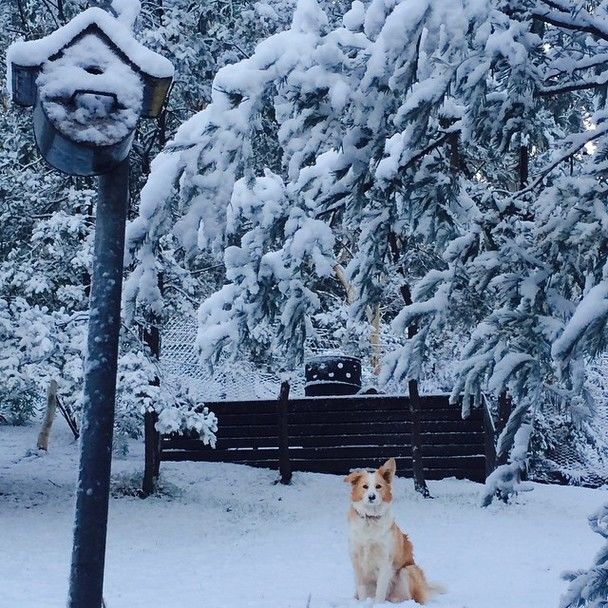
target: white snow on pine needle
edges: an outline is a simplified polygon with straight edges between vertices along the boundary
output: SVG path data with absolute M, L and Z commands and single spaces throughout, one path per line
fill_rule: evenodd
M 605 319 L 608 314 L 608 280 L 604 280 L 592 288 L 588 292 L 579 303 L 574 313 L 568 322 L 561 335 L 554 343 L 552 347 L 552 356 L 561 363 L 564 364 L 575 348 L 577 343 L 590 328 L 599 321 Z

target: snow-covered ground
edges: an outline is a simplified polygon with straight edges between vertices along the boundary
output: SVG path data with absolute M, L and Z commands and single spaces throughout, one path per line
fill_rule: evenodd
M 128 457 L 114 460 L 114 496 L 111 501 L 105 591 L 107 608 L 352 608 L 363 605 L 352 599 L 353 587 L 346 540 L 347 487 L 338 476 L 296 473 L 292 486 L 273 485 L 277 473 L 229 464 L 182 463 L 161 465 L 165 494 L 144 500 L 128 494 L 142 468 L 142 448 L 136 444 Z M 586 516 L 608 499 L 608 491 L 537 485 L 511 506 L 494 505 L 487 509 L 478 507 L 479 484 L 451 479 L 429 484 L 435 500 L 424 500 L 413 492 L 411 480 L 397 479 L 395 512 L 399 523 L 414 541 L 417 559 L 432 580 L 443 583 L 449 591 L 431 604 L 439 608 L 555 608 L 565 584 L 560 578 L 562 570 L 588 566 L 602 540 L 587 527 Z M 73 513 L 73 491 L 77 460 L 77 447 L 59 419 L 52 435 L 49 454 L 27 453 L 35 443 L 37 428 L 0 426 L 0 608 L 51 608 L 65 605 L 70 556 Z

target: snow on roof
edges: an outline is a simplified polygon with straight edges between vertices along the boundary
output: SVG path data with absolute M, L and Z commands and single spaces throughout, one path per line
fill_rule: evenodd
M 129 60 L 143 72 L 153 77 L 162 78 L 172 77 L 174 72 L 173 64 L 166 58 L 140 44 L 133 36 L 127 27 L 101 8 L 92 7 L 79 14 L 68 23 L 49 35 L 37 40 L 29 41 L 20 40 L 12 44 L 7 51 L 7 62 L 10 68 L 11 63 L 21 66 L 30 67 L 41 65 L 51 57 L 67 46 L 80 34 L 89 27 L 93 25 L 97 26 L 109 40 L 125 54 Z

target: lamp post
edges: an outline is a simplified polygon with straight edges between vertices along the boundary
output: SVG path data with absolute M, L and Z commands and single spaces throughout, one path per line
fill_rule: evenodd
M 39 152 L 51 166 L 69 175 L 99 176 L 89 326 L 85 366 L 84 399 L 71 573 L 68 608 L 101 608 L 105 557 L 118 351 L 125 229 L 129 187 L 129 153 L 139 117 L 157 117 L 161 112 L 173 74 L 173 67 L 168 60 L 139 44 L 130 31 L 114 15 L 94 6 L 78 15 L 74 19 L 45 38 L 12 44 L 7 53 L 13 99 L 17 104 L 34 107 L 34 132 Z

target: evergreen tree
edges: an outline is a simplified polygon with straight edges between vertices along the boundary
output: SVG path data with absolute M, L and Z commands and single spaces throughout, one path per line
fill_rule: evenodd
M 563 577 L 570 581 L 569 587 L 560 600 L 560 608 L 605 608 L 608 602 L 608 542 L 597 554 L 593 565 L 590 569 L 566 573 Z M 592 530 L 608 540 L 608 505 L 605 505 L 589 517 L 589 524 Z
M 375 2 L 366 7 L 355 1 L 340 24 L 333 25 L 317 3 L 301 1 L 290 30 L 270 37 L 247 59 L 217 72 L 211 105 L 184 125 L 156 163 L 140 217 L 131 225 L 131 245 L 141 261 L 130 285 L 132 297 L 156 303 L 159 294 L 145 289 L 157 283 L 146 276 L 161 234 L 170 230 L 186 252 L 208 251 L 225 265 L 225 285 L 204 302 L 200 310 L 199 346 L 206 359 L 244 347 L 258 355 L 281 350 L 289 368 L 301 360 L 306 337 L 313 336 L 326 303 L 314 295 L 336 275 L 344 275 L 352 302 L 347 321 L 336 306 L 332 315 L 354 328 L 398 291 L 406 306 L 385 318 L 404 342 L 388 359 L 384 378 L 415 382 L 433 359 L 429 349 L 449 336 L 461 336 L 462 347 L 453 390 L 453 398 L 462 398 L 463 414 L 486 397 L 514 403 L 498 442 L 499 457 L 506 465 L 489 480 L 486 497 L 511 495 L 525 469 L 527 443 L 544 403 L 558 399 L 574 405 L 585 401 L 584 356 L 601 348 L 603 336 L 590 325 L 588 335 L 599 343 L 564 344 L 567 337 L 583 326 L 573 314 L 601 267 L 570 268 L 561 258 L 566 250 L 575 260 L 579 254 L 563 232 L 560 250 L 547 222 L 558 182 L 569 178 L 581 188 L 591 165 L 601 167 L 601 152 L 582 164 L 585 145 L 602 137 L 603 82 L 599 57 L 605 35 L 601 2 L 575 10 L 560 0 L 473 3 Z M 281 160 L 270 168 L 255 151 L 260 138 Z M 277 126 L 260 136 L 261 116 L 273 116 Z M 574 205 L 575 194 L 569 202 L 560 199 L 561 210 Z M 601 297 L 599 285 L 588 297 Z M 599 188 L 601 176 L 590 176 Z
M 3 320 L 0 350 L 0 416 L 6 421 L 25 421 L 33 414 L 51 378 L 58 380 L 60 398 L 79 408 L 87 322 L 90 252 L 94 227 L 95 200 L 92 180 L 62 177 L 44 164 L 34 146 L 30 112 L 12 106 L 3 92 L 0 113 L 0 132 L 4 133 L 0 150 L 0 296 Z M 131 157 L 131 199 L 135 202 L 152 158 L 178 123 L 209 101 L 211 78 L 218 67 L 248 55 L 257 38 L 271 34 L 286 25 L 293 7 L 288 0 L 273 3 L 218 2 L 201 5 L 180 0 L 145 3 L 135 25 L 136 35 L 149 46 L 172 58 L 181 77 L 175 82 L 168 107 L 157 122 L 144 121 L 136 136 Z M 124 447 L 124 438 L 141 434 L 141 410 L 176 406 L 176 387 L 161 389 L 153 385 L 160 372 L 159 365 L 142 341 L 139 329 L 126 328 L 122 331 L 116 421 L 118 442 Z M 46 35 L 95 2 L 72 0 L 44 4 L 25 0 L 0 6 L 0 23 L 6 35 L 0 43 L 0 55 L 16 36 L 31 39 Z M 165 277 L 166 302 L 170 309 L 192 311 L 192 300 L 214 276 L 200 281 L 194 272 L 206 264 L 203 256 L 192 262 L 167 238 L 162 243 Z M 149 327 L 153 319 L 139 315 L 140 326 Z M 187 394 L 179 397 L 187 404 Z M 111 2 L 96 3 L 108 7 Z

